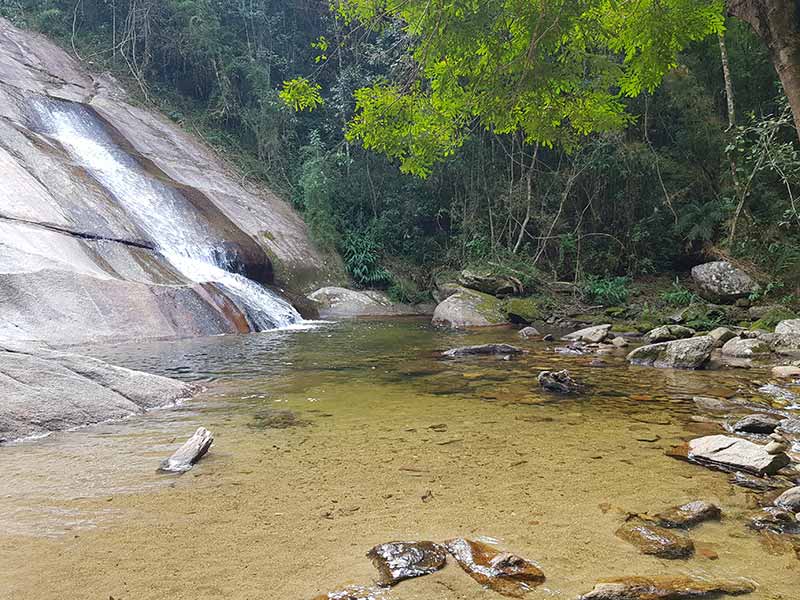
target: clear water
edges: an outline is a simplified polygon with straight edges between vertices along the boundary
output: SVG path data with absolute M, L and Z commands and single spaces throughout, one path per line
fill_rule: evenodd
M 286 327 L 302 320 L 296 310 L 278 295 L 255 282 L 230 270 L 229 265 L 220 263 L 223 252 L 217 247 L 220 240 L 213 239 L 203 218 L 180 193 L 148 175 L 135 160 L 115 144 L 100 122 L 91 111 L 80 105 L 53 100 L 43 99 L 34 103 L 33 108 L 44 132 L 63 146 L 70 156 L 98 181 L 120 204 L 173 267 L 191 281 L 214 283 L 231 294 L 251 320 L 256 330 Z
M 797 600 L 800 563 L 789 543 L 752 532 L 745 524 L 765 496 L 731 484 L 728 475 L 666 457 L 665 450 L 690 438 L 723 431 L 725 418 L 698 410 L 691 395 L 740 396 L 756 406 L 770 403 L 758 389 L 769 381 L 768 370 L 681 372 L 628 366 L 622 353 L 602 357 L 557 355 L 551 344 L 518 341 L 511 330 L 464 334 L 434 330 L 421 321 L 341 323 L 311 330 L 87 348 L 94 356 L 207 385 L 207 391 L 180 408 L 0 449 L 0 597 L 4 600 L 129 600 L 305 600 L 350 586 L 370 586 L 376 572 L 364 554 L 374 545 L 392 540 L 447 539 L 458 536 L 492 538 L 503 548 L 540 563 L 548 581 L 525 598 L 573 600 L 601 578 L 634 575 L 678 575 L 713 578 L 751 578 L 759 587 L 747 600 Z M 702 553 L 689 560 L 669 561 L 643 555 L 614 535 L 628 512 L 654 512 L 698 498 L 716 503 L 723 509 L 723 522 L 703 524 L 689 533 Z M 387 600 L 490 600 L 502 597 L 481 588 L 452 563 L 442 572 L 398 585 L 383 596 Z M 185 476 L 157 475 L 156 465 L 201 424 L 213 430 L 217 439 L 209 455 Z M 437 353 L 452 346 L 491 341 L 523 344 L 531 352 L 509 362 L 489 357 L 442 361 Z M 535 381 L 539 369 L 568 368 L 591 388 L 586 394 L 565 398 L 541 393 Z M 278 429 L 269 426 L 276 410 L 289 410 L 305 425 Z

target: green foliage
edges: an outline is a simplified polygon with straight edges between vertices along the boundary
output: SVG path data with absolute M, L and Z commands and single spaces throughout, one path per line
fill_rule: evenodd
M 679 307 L 688 306 L 697 302 L 700 300 L 697 295 L 682 286 L 677 278 L 675 279 L 670 290 L 661 294 L 661 299 L 670 306 Z
M 393 277 L 391 285 L 387 288 L 387 294 L 393 301 L 408 304 L 419 304 L 431 301 L 431 296 L 429 292 L 421 289 L 415 282 L 403 277 Z
M 392 276 L 381 264 L 380 246 L 369 234 L 358 234 L 352 233 L 345 238 L 343 244 L 343 256 L 347 270 L 356 283 L 364 286 L 373 287 L 385 286 L 392 281 Z
M 769 311 L 758 320 L 753 323 L 751 328 L 754 329 L 771 331 L 783 320 L 798 318 L 796 314 L 790 310 L 784 307 L 777 307 Z
M 317 83 L 314 83 L 305 78 L 300 77 L 284 82 L 283 87 L 279 94 L 284 103 L 296 111 L 312 111 L 323 104 L 323 100 L 320 92 L 322 87 Z
M 629 285 L 631 280 L 627 277 L 607 277 L 603 278 L 595 277 L 591 277 L 583 284 L 583 292 L 590 301 L 599 303 L 605 306 L 618 306 L 623 304 L 627 301 L 630 294 Z

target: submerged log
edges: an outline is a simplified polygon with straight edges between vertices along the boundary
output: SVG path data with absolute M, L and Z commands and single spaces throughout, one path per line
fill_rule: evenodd
M 163 461 L 158 469 L 163 472 L 181 473 L 189 471 L 195 463 L 207 453 L 211 446 L 214 439 L 212 433 L 203 427 L 200 427 L 173 455 Z

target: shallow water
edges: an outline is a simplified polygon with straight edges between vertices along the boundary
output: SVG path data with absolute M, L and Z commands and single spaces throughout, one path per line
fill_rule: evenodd
M 713 425 L 693 423 L 693 394 L 748 397 L 762 403 L 757 390 L 769 380 L 763 371 L 674 372 L 627 366 L 623 353 L 606 356 L 559 356 L 550 343 L 519 342 L 510 330 L 465 334 L 437 332 L 421 321 L 335 323 L 313 330 L 88 348 L 84 351 L 113 362 L 202 383 L 207 391 L 178 409 L 0 448 L 0 598 L 17 600 L 298 599 L 369 583 L 376 573 L 364 553 L 385 541 L 485 536 L 540 565 L 549 579 L 527 598 L 573 598 L 604 577 L 653 574 L 751 578 L 760 586 L 753 600 L 797 600 L 800 564 L 793 553 L 765 545 L 762 537 L 745 529 L 745 519 L 756 504 L 755 493 L 729 484 L 727 475 L 664 456 L 669 446 L 713 430 Z M 722 523 L 701 525 L 690 534 L 697 544 L 720 557 L 670 561 L 643 556 L 613 534 L 628 512 L 654 512 L 695 498 L 719 503 L 725 515 Z M 452 564 L 440 573 L 400 584 L 385 596 L 397 600 L 496 599 Z M 179 477 L 156 474 L 158 462 L 202 424 L 217 435 L 212 452 L 188 474 Z M 509 362 L 490 357 L 444 361 L 436 355 L 446 347 L 499 340 L 526 346 L 531 352 Z M 534 378 L 540 369 L 568 368 L 592 389 L 580 397 L 562 398 L 539 392 Z

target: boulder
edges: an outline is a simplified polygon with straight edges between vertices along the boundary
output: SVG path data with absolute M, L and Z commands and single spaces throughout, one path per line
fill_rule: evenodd
M 669 529 L 655 525 L 637 517 L 633 517 L 624 523 L 616 532 L 617 537 L 630 543 L 639 549 L 644 554 L 651 555 L 666 559 L 682 559 L 691 557 L 694 553 L 694 545 L 691 539 Z
M 709 301 L 717 303 L 733 303 L 738 299 L 746 297 L 756 291 L 757 285 L 745 272 L 726 261 L 716 261 L 697 266 L 692 269 L 691 274 L 701 296 Z
M 71 353 L 56 352 L 40 345 L 2 343 L 0 349 L 0 442 L 128 417 L 156 408 L 172 405 L 191 395 L 193 390 L 190 386 L 167 378 L 114 366 L 96 359 Z
M 506 324 L 506 317 L 502 310 L 501 302 L 493 296 L 472 290 L 463 289 L 448 298 L 437 306 L 434 312 L 432 321 L 434 325 L 458 329 L 488 327 Z
M 733 426 L 733 431 L 743 433 L 768 434 L 773 433 L 780 423 L 780 420 L 768 414 L 759 413 L 746 416 L 738 421 Z
M 504 301 L 503 308 L 510 322 L 521 324 L 529 324 L 542 319 L 542 310 L 537 300 L 530 298 L 518 298 L 508 298 Z
M 424 310 L 413 306 L 393 302 L 384 292 L 370 291 L 360 291 L 337 287 L 324 287 L 309 294 L 309 298 L 318 305 L 320 318 L 348 318 L 386 316 L 394 316 L 424 314 Z
M 722 355 L 737 358 L 750 358 L 768 356 L 771 352 L 770 345 L 759 339 L 745 339 L 737 337 L 729 340 L 722 347 Z
M 621 336 L 617 336 L 611 340 L 611 344 L 617 348 L 625 348 L 629 346 L 629 342 L 625 338 Z
M 723 594 L 734 595 L 740 595 L 754 592 L 756 588 L 750 581 L 719 581 L 681 577 L 654 576 L 656 577 L 626 577 L 604 580 L 597 584 L 591 592 L 580 596 L 578 600 L 685 600 L 717 597 Z
M 642 346 L 631 352 L 627 358 L 632 364 L 652 366 L 659 368 L 692 369 L 697 369 L 703 366 L 708 360 L 714 347 L 714 340 L 707 336 L 685 339 Z
M 774 502 L 775 506 L 793 513 L 800 513 L 800 485 L 787 490 L 778 497 Z
M 729 329 L 725 327 L 718 327 L 713 330 L 706 335 L 715 341 L 715 347 L 721 347 L 727 342 L 732 339 L 736 337 L 735 333 Z
M 800 334 L 792 333 L 775 333 L 769 339 L 769 341 L 772 351 L 779 354 L 791 356 L 796 356 L 800 354 Z
M 791 462 L 785 454 L 772 455 L 766 452 L 765 447 L 746 440 L 722 435 L 714 435 L 695 439 L 690 441 L 688 447 L 688 458 L 728 470 L 740 470 L 759 475 L 773 475 Z
M 443 352 L 442 357 L 451 358 L 480 355 L 515 355 L 523 353 L 523 349 L 507 344 L 486 344 L 482 345 L 477 345 L 454 348 Z
M 568 341 L 577 341 L 591 343 L 598 343 L 603 341 L 607 338 L 612 327 L 612 324 L 604 324 L 585 328 L 575 332 L 566 335 L 561 339 Z
M 522 329 L 518 332 L 519 337 L 523 339 L 529 339 L 539 337 L 541 336 L 541 333 L 534 327 L 529 326 Z M 797 370 L 800 372 L 800 369 Z
M 379 545 L 371 549 L 367 554 L 379 572 L 378 585 L 386 587 L 395 585 L 401 581 L 433 573 L 443 568 L 446 563 L 447 552 L 444 546 L 428 541 L 420 542 L 392 542 Z
M 680 339 L 690 338 L 696 334 L 695 330 L 679 325 L 665 325 L 656 328 L 648 332 L 644 337 L 644 341 L 648 344 L 652 344 Z
M 540 372 L 538 376 L 538 382 L 541 387 L 548 391 L 563 394 L 575 393 L 581 390 L 581 386 L 571 377 L 570 372 L 566 370 L 557 372 L 545 371 Z
M 463 287 L 499 297 L 503 297 L 511 295 L 520 295 L 524 292 L 524 288 L 521 282 L 516 278 L 497 274 L 487 270 L 464 269 L 459 276 L 459 282 Z
M 785 379 L 792 378 L 796 378 L 800 377 L 800 367 L 788 365 L 786 366 L 779 366 L 773 367 L 772 372 L 772 376 L 778 378 Z
M 800 319 L 790 319 L 779 322 L 775 328 L 775 334 L 791 334 L 800 335 Z
M 456 539 L 446 542 L 447 549 L 463 570 L 482 586 L 485 586 L 505 596 L 520 597 L 545 582 L 545 575 L 535 564 L 523 558 L 500 550 L 483 542 L 463 539 Z
M 715 520 L 720 520 L 721 516 L 721 512 L 720 508 L 713 504 L 705 501 L 693 501 L 667 510 L 654 516 L 653 519 L 660 527 L 688 529 L 706 521 Z
M 442 302 L 451 296 L 457 293 L 463 289 L 458 283 L 452 282 L 437 282 L 433 295 L 434 298 L 437 304 Z

